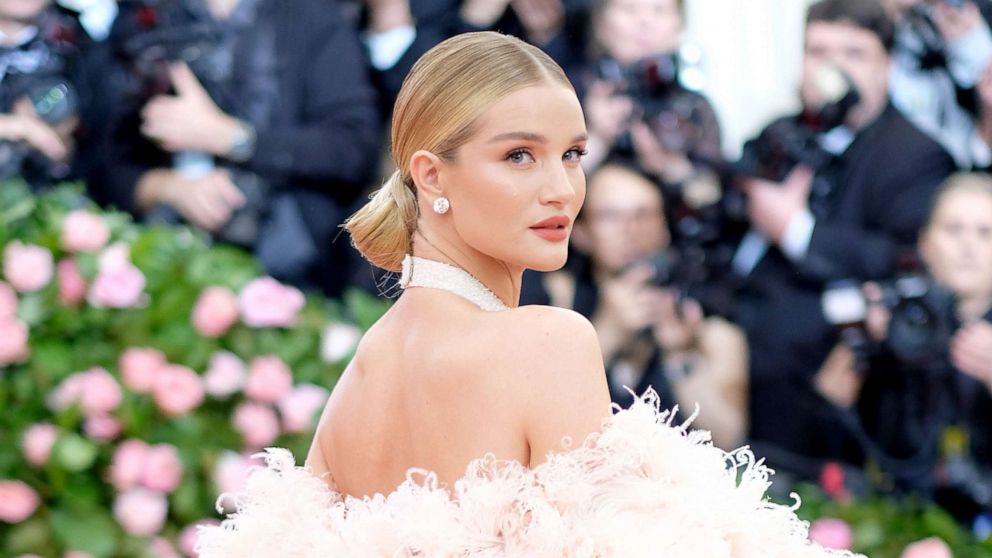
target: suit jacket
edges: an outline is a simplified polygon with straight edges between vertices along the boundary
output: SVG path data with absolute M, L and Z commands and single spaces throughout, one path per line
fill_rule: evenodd
M 299 208 L 307 231 L 321 254 L 312 271 L 314 282 L 326 286 L 336 276 L 345 276 L 339 271 L 331 274 L 331 240 L 344 216 L 344 206 L 355 200 L 375 175 L 379 150 L 379 117 L 376 107 L 376 95 L 370 81 L 365 54 L 354 29 L 341 16 L 338 5 L 317 0 L 259 0 L 255 25 L 272 30 L 277 101 L 265 121 L 253 121 L 258 133 L 254 155 L 240 167 L 260 175 L 277 191 L 289 193 Z M 140 177 L 151 168 L 171 167 L 171 156 L 140 135 L 140 108 L 147 99 L 131 100 L 114 91 L 107 92 L 121 99 L 108 140 L 105 169 L 95 190 L 100 201 L 135 213 L 135 188 Z M 235 80 L 246 71 L 244 53 L 235 53 L 233 72 Z M 233 87 L 231 96 L 238 97 L 238 87 Z
M 748 276 L 740 307 L 740 322 L 748 334 L 751 364 L 751 386 L 752 436 L 777 441 L 794 449 L 809 448 L 826 452 L 829 440 L 815 441 L 818 433 L 829 437 L 831 432 L 809 426 L 820 418 L 831 419 L 826 403 L 813 394 L 810 380 L 838 339 L 821 311 L 821 295 L 828 282 L 841 279 L 868 280 L 889 277 L 895 270 L 900 247 L 915 245 L 917 232 L 924 223 L 934 195 L 942 180 L 955 169 L 953 161 L 942 147 L 912 125 L 890 104 L 874 122 L 863 128 L 831 168 L 829 181 L 816 180 L 814 184 L 832 184 L 830 188 L 813 187 L 818 202 L 810 206 L 817 219 L 805 259 L 794 263 L 772 246 Z

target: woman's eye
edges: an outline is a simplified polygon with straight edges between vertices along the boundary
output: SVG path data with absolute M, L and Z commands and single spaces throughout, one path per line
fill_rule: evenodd
M 526 164 L 534 161 L 534 160 L 530 153 L 525 150 L 518 150 L 512 152 L 507 156 L 507 160 L 515 164 Z
M 564 156 L 564 160 L 569 161 L 579 161 L 584 156 L 588 154 L 588 153 L 585 149 L 574 148 L 567 151 Z

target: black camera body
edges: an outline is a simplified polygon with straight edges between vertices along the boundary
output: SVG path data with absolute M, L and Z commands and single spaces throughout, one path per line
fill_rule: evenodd
M 677 54 L 663 54 L 644 58 L 626 67 L 610 59 L 600 61 L 597 78 L 614 86 L 616 94 L 632 98 L 635 108 L 631 118 L 645 122 L 665 149 L 674 152 L 685 153 L 692 156 L 692 148 L 699 139 L 702 116 L 699 112 L 699 105 L 678 82 L 679 60 Z M 625 133 L 618 140 L 618 148 L 632 152 L 632 144 L 629 134 Z
M 755 139 L 745 142 L 741 158 L 731 171 L 737 176 L 762 178 L 774 182 L 781 182 L 798 165 L 802 164 L 816 171 L 822 169 L 836 157 L 823 147 L 820 141 L 822 134 L 842 125 L 850 111 L 860 102 L 860 95 L 849 78 L 838 70 L 824 69 L 832 88 L 842 90 L 822 93 L 832 99 L 817 107 L 805 107 L 802 113 L 796 118 L 780 120 L 768 127 Z
M 21 99 L 27 99 L 39 119 L 52 126 L 57 126 L 79 115 L 79 96 L 71 78 L 71 60 L 79 55 L 78 36 L 70 15 L 52 9 L 42 15 L 37 37 L 23 47 L 16 49 L 0 49 L 0 65 L 4 70 L 0 75 L 0 112 L 10 114 Z M 69 165 L 49 160 L 23 143 L 0 140 L 0 178 L 23 176 L 31 182 L 52 180 L 62 178 L 68 174 Z

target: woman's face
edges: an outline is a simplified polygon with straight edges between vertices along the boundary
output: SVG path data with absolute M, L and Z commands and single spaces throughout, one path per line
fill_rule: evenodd
M 959 191 L 948 194 L 941 199 L 931 222 L 921 235 L 920 250 L 930 272 L 936 280 L 947 286 L 957 295 L 964 298 L 983 297 L 992 297 L 992 195 L 978 192 Z
M 521 89 L 500 100 L 479 118 L 476 132 L 470 140 L 459 148 L 453 161 L 444 162 L 438 176 L 439 186 L 450 201 L 452 225 L 460 238 L 471 249 L 515 267 L 548 271 L 560 268 L 567 258 L 568 241 L 574 221 L 585 197 L 585 178 L 580 163 L 587 136 L 582 110 L 573 90 L 559 84 L 542 84 Z
M 620 63 L 627 65 L 649 56 L 674 53 L 679 47 L 682 22 L 680 11 L 676 0 L 608 0 L 594 23 L 594 30 L 596 39 L 608 55 Z
M 589 255 L 598 269 L 615 275 L 628 265 L 668 246 L 670 239 L 664 214 L 662 198 L 659 190 L 646 178 L 628 169 L 609 166 L 598 171 L 591 180 L 588 198 L 580 223 L 581 234 L 577 241 Z

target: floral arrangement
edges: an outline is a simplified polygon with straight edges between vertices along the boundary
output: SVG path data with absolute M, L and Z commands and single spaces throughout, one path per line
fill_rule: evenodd
M 342 303 L 329 302 L 263 276 L 251 256 L 231 247 L 214 246 L 184 227 L 139 227 L 122 214 L 101 211 L 86 202 L 78 188 L 64 187 L 36 197 L 21 183 L 0 183 L 0 550 L 2 556 L 191 556 L 196 525 L 210 515 L 220 494 L 239 490 L 255 452 L 270 444 L 289 448 L 304 457 L 320 410 L 361 334 L 385 310 L 385 304 L 369 296 L 351 292 Z
M 992 556 L 992 523 L 987 516 L 979 516 L 972 531 L 967 530 L 946 511 L 935 504 L 910 495 L 901 497 L 879 494 L 865 494 L 854 497 L 846 485 L 844 469 L 836 463 L 829 463 L 822 469 L 819 485 L 803 484 L 796 487 L 796 493 L 803 503 L 797 514 L 810 523 L 810 538 L 827 548 L 848 549 L 875 558 L 975 558 Z

